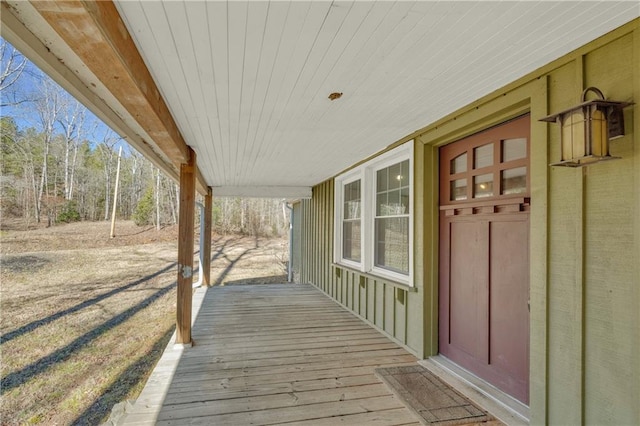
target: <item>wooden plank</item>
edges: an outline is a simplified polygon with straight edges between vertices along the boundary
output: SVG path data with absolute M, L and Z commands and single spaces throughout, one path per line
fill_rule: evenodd
M 268 376 L 280 382 L 286 382 L 291 379 L 290 375 L 295 375 L 296 381 L 304 373 L 323 374 L 328 370 L 339 371 L 353 367 L 382 366 L 382 365 L 410 363 L 415 359 L 412 355 L 404 354 L 402 355 L 388 355 L 368 358 L 362 357 L 356 359 L 340 360 L 324 357 L 314 362 L 307 362 L 273 365 L 259 363 L 252 366 L 244 365 L 231 367 L 217 362 L 190 365 L 180 368 L 180 377 L 176 377 L 176 382 L 181 381 L 192 383 L 203 376 L 202 371 L 206 367 L 206 381 L 239 377 L 246 378 L 262 376 Z
M 195 183 L 196 154 L 191 149 L 188 163 L 180 165 L 180 195 L 179 218 L 178 253 L 177 299 L 176 318 L 176 343 L 183 344 L 191 344 L 191 322 L 193 289 L 192 284 L 194 232 Z
M 278 351 L 277 356 L 272 352 L 264 352 L 242 353 L 241 362 L 251 362 L 255 360 L 268 360 L 291 357 L 312 357 L 318 355 L 326 355 L 347 357 L 351 354 L 357 354 L 357 356 L 365 355 L 379 351 L 391 351 L 397 349 L 397 345 L 389 341 L 377 344 L 329 347 L 311 348 Z M 193 356 L 194 363 L 198 363 L 198 358 L 204 360 L 219 359 L 221 363 L 226 359 L 233 358 L 238 360 L 237 353 L 233 353 L 224 355 L 220 354 L 213 356 L 207 352 L 203 355 Z
M 214 348 L 221 345 L 225 347 L 233 347 L 234 344 L 238 344 L 244 347 L 260 346 L 268 344 L 276 345 L 283 341 L 288 344 L 297 342 L 330 340 L 351 341 L 351 339 L 372 338 L 381 336 L 375 330 L 357 327 L 359 328 L 350 329 L 323 331 L 319 331 L 310 339 L 309 333 L 304 329 L 296 333 L 273 335 L 271 333 L 260 335 L 237 335 L 234 337 L 227 336 L 223 343 L 217 344 L 217 340 L 216 336 L 211 337 L 211 341 L 214 342 L 212 346 Z
M 327 418 L 316 419 L 297 422 L 288 423 L 288 426 L 333 426 L 338 424 L 351 425 L 363 425 L 372 426 L 383 425 L 387 426 L 394 425 L 411 425 L 418 426 L 422 423 L 416 422 L 415 417 L 405 409 L 401 408 L 381 411 L 377 411 L 361 414 L 344 415 Z
M 403 404 L 392 395 L 358 400 L 320 403 L 282 408 L 275 410 L 268 409 L 252 411 L 246 411 L 229 414 L 208 416 L 201 411 L 192 410 L 190 417 L 190 424 L 209 424 L 224 425 L 255 424 L 268 425 L 294 421 L 311 420 L 325 417 L 328 411 L 340 415 L 363 413 L 376 410 L 403 408 Z M 181 422 L 172 422 L 168 420 L 161 420 L 156 424 L 161 425 L 179 424 Z
M 270 346 L 262 348 L 259 346 L 255 346 L 243 350 L 242 347 L 218 348 L 215 351 L 211 348 L 207 346 L 207 350 L 213 355 L 219 355 L 241 353 L 242 351 L 255 350 L 259 349 L 263 352 L 273 352 L 283 350 L 291 350 L 300 348 L 299 343 L 294 343 L 290 344 L 284 344 L 276 346 Z M 314 342 L 308 343 L 303 346 L 304 350 L 318 348 L 341 347 L 346 346 L 345 342 L 340 342 L 323 341 L 319 342 Z M 385 342 L 385 337 L 383 336 L 367 339 L 361 339 L 357 342 L 362 345 L 373 344 L 380 344 Z
M 363 363 L 368 364 L 392 357 L 406 356 L 406 350 L 399 348 L 392 348 L 390 349 L 381 349 L 364 352 L 349 352 L 341 353 L 337 358 L 334 353 L 314 355 L 298 354 L 291 356 L 282 356 L 282 353 L 267 358 L 251 359 L 244 359 L 238 360 L 237 356 L 229 356 L 203 357 L 196 359 L 192 358 L 193 365 L 182 368 L 182 371 L 196 370 L 201 369 L 206 364 L 207 368 L 213 370 L 229 370 L 235 368 L 259 368 L 264 367 L 302 365 L 306 364 L 319 365 L 318 363 L 325 362 L 323 368 L 327 367 L 326 360 L 331 359 L 338 359 L 337 365 L 345 366 L 349 363 L 354 362 Z
M 200 401 L 183 404 L 168 405 L 166 414 L 159 419 L 179 419 L 190 418 L 194 411 L 203 416 L 207 416 L 236 413 L 242 411 L 270 410 L 276 408 L 299 406 L 328 402 L 335 402 L 392 395 L 386 385 L 380 383 L 353 387 L 348 387 L 298 392 L 285 392 L 256 397 L 243 397 L 231 399 Z
M 262 384 L 255 385 L 249 384 L 245 388 L 237 390 L 233 389 L 223 389 L 218 391 L 212 390 L 207 393 L 208 396 L 217 400 L 222 400 L 254 396 L 269 395 L 281 392 L 303 392 L 303 391 L 340 389 L 346 387 L 357 387 L 375 384 L 379 384 L 380 380 L 373 374 L 350 376 L 300 382 L 291 382 L 270 384 L 266 385 Z M 182 392 L 172 390 L 163 400 L 163 403 L 168 404 L 188 403 L 194 401 L 193 393 L 188 391 Z M 148 398 L 143 400 L 139 399 L 143 405 L 148 405 L 154 404 L 154 400 Z

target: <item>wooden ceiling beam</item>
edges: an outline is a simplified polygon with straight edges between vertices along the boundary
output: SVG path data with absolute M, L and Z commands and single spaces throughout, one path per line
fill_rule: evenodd
M 189 148 L 179 130 L 151 75 L 138 51 L 115 6 L 111 1 L 89 1 L 69 0 L 67 1 L 31 1 L 31 5 L 78 57 L 149 136 L 160 150 L 168 157 L 176 171 L 185 163 L 189 162 Z M 197 189 L 202 195 L 207 195 L 207 185 L 198 169 Z

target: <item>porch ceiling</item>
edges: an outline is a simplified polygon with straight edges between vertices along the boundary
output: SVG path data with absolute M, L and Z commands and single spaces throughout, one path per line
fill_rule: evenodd
M 640 15 L 638 1 L 616 2 L 429 2 L 279 2 L 132 1 L 115 0 L 116 7 L 175 123 L 184 142 L 195 150 L 203 185 L 214 186 L 214 195 L 284 196 L 295 197 L 309 195 L 311 187 L 396 141 Z M 124 131 L 136 147 L 136 137 L 148 144 L 149 155 L 175 172 L 175 164 L 185 152 L 159 140 L 152 123 L 143 123 L 104 82 L 92 87 L 91 72 L 73 72 L 95 96 L 128 125 Z M 78 46 L 61 35 L 56 25 L 62 14 L 23 2 L 10 2 L 12 13 L 64 63 L 85 66 L 86 59 L 75 57 Z M 93 20 L 94 29 L 106 34 L 104 16 Z M 332 101 L 327 98 L 331 92 L 343 92 L 342 98 Z M 84 5 L 91 16 L 93 6 Z

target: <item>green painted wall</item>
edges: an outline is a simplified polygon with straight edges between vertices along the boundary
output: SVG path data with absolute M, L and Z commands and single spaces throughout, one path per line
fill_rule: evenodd
M 302 259 L 300 247 L 301 247 L 302 216 L 302 204 L 298 202 L 293 204 L 293 233 L 292 262 L 293 278 L 294 282 L 300 282 L 300 276 Z
M 527 112 L 531 113 L 531 203 L 530 256 L 531 340 L 530 407 L 532 424 L 640 424 L 640 132 L 640 116 L 637 105 L 625 110 L 626 135 L 611 142 L 611 153 L 624 159 L 577 169 L 549 167 L 549 163 L 559 161 L 558 125 L 539 122 L 539 118 L 579 103 L 582 89 L 595 85 L 610 99 L 640 103 L 640 20 L 636 20 L 405 138 L 399 143 L 415 138 L 414 235 L 415 292 L 408 292 L 391 284 L 332 266 L 333 240 L 333 180 L 316 186 L 311 200 L 303 202 L 301 279 L 315 284 L 329 295 L 420 356 L 437 354 L 438 148 Z
M 423 328 L 422 291 L 410 291 L 386 281 L 333 265 L 334 193 L 334 182 L 330 180 L 314 187 L 312 199 L 300 202 L 300 214 L 295 220 L 301 219 L 301 250 L 300 281 L 312 283 L 345 307 L 376 327 L 418 356 L 422 356 Z

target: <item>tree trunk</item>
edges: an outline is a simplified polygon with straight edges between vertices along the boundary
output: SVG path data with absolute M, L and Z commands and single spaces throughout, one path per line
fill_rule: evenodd
M 160 222 L 161 218 L 160 211 L 160 169 L 157 169 L 156 180 L 156 201 L 156 230 L 160 231 Z
M 177 209 L 175 201 L 177 201 L 178 195 L 179 194 L 175 193 L 171 190 L 171 186 L 169 186 L 169 201 L 171 210 L 172 218 L 172 223 L 175 225 L 177 222 L 177 218 L 176 211 Z

